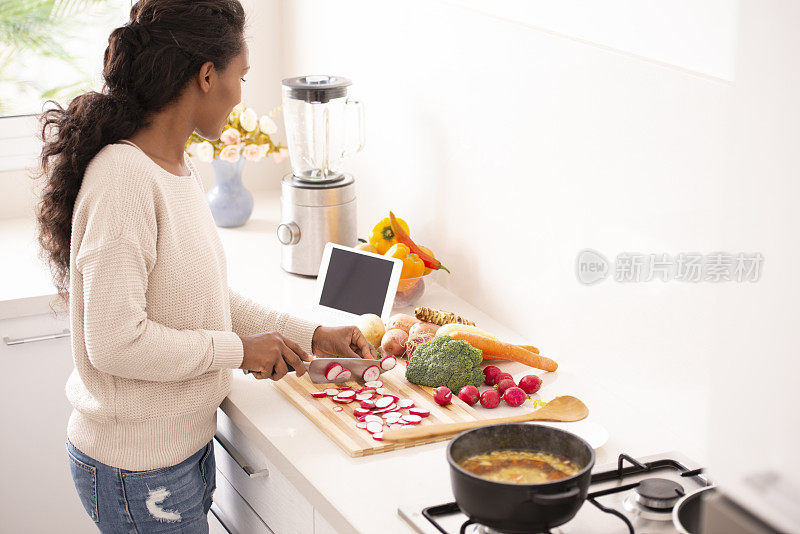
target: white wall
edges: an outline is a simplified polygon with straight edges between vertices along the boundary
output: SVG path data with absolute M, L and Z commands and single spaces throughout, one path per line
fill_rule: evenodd
M 432 248 L 453 271 L 446 284 L 464 298 L 495 316 L 570 369 L 586 374 L 587 379 L 614 383 L 614 393 L 669 415 L 668 425 L 683 433 L 687 451 L 702 455 L 705 449 L 705 422 L 708 369 L 715 342 L 707 327 L 713 320 L 718 293 L 729 289 L 712 284 L 644 283 L 626 285 L 608 280 L 592 288 L 579 284 L 574 274 L 576 254 L 588 246 L 613 258 L 619 252 L 670 253 L 719 250 L 723 226 L 720 193 L 725 181 L 720 169 L 725 143 L 729 83 L 493 17 L 448 2 L 424 1 L 395 2 L 290 0 L 283 5 L 286 58 L 284 76 L 322 73 L 348 76 L 355 82 L 352 93 L 366 103 L 367 145 L 349 166 L 358 180 L 360 234 L 364 235 L 390 208 L 410 222 L 413 237 Z

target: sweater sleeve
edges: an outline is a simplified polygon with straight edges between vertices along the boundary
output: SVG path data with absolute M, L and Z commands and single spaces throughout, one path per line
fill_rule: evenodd
M 241 336 L 249 335 L 260 332 L 277 331 L 291 340 L 299 344 L 308 354 L 312 353 L 311 347 L 313 335 L 319 324 L 295 317 L 287 313 L 283 313 L 266 307 L 245 297 L 233 289 L 229 289 L 232 323 L 232 328 L 234 332 Z
M 214 370 L 240 367 L 243 357 L 243 347 L 238 334 L 229 331 L 193 330 L 177 330 L 149 319 L 146 308 L 146 293 L 150 260 L 146 251 L 137 243 L 125 235 L 105 242 L 100 246 L 81 253 L 77 266 L 83 277 L 84 321 L 84 339 L 89 360 L 100 371 L 125 378 L 164 382 L 189 379 Z

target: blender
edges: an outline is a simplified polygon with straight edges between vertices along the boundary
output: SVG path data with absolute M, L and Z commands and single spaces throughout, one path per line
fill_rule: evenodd
M 329 242 L 352 247 L 357 244 L 355 183 L 353 176 L 344 173 L 343 163 L 346 158 L 362 149 L 364 144 L 363 123 L 363 106 L 358 102 L 347 98 L 347 93 L 351 80 L 337 76 L 309 76 L 282 79 L 282 104 L 292 173 L 282 178 L 281 221 L 276 232 L 282 245 L 280 266 L 289 273 L 312 276 L 317 276 L 325 244 Z

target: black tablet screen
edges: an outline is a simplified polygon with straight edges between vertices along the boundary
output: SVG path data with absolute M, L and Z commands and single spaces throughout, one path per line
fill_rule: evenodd
M 342 249 L 332 248 L 326 276 L 321 293 L 319 304 L 324 306 L 359 315 L 369 313 L 381 316 L 393 268 L 393 262 L 386 260 Z

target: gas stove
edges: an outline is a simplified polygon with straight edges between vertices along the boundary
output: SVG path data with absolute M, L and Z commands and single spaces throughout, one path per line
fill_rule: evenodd
M 624 454 L 620 455 L 617 463 L 594 469 L 587 499 L 575 517 L 567 523 L 550 530 L 550 534 L 619 534 L 624 533 L 647 534 L 678 533 L 672 521 L 672 509 L 676 502 L 684 495 L 711 484 L 697 464 L 677 453 L 668 453 L 636 459 Z M 492 534 L 496 531 L 474 523 L 459 510 L 455 502 L 451 502 L 422 508 L 400 507 L 397 512 L 421 534 Z

